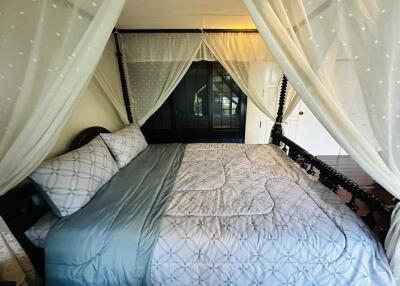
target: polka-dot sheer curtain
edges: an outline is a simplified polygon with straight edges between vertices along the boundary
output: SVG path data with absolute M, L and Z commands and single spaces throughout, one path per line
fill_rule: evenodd
M 257 33 L 208 33 L 204 32 L 201 37 L 208 48 L 209 48 L 216 58 L 232 77 L 241 89 L 262 112 L 271 119 L 275 120 L 277 112 L 282 75 L 282 71 L 277 64 L 263 41 L 262 37 Z M 298 102 L 298 98 L 293 88 L 289 85 L 287 90 L 286 103 L 283 116 L 285 120 L 290 114 Z
M 194 60 L 201 47 L 201 39 L 198 33 L 139 33 L 135 34 L 121 34 L 124 54 L 126 60 L 131 98 L 131 105 L 133 109 L 133 113 L 139 125 L 143 125 L 153 113 L 158 110 L 173 91 L 187 71 Z
M 280 83 L 282 76 L 282 71 L 272 57 L 259 34 L 255 33 L 204 33 L 148 33 L 122 34 L 124 55 L 126 59 L 133 113 L 139 125 L 144 124 L 147 119 L 158 110 L 180 82 L 193 61 L 219 61 L 247 96 L 257 105 L 259 109 L 271 119 L 275 120 L 278 104 Z M 295 91 L 290 85 L 288 89 L 287 104 L 284 114 L 285 119 L 291 113 L 298 101 Z
M 321 0 L 243 0 L 247 7 L 261 35 L 280 66 L 304 102 L 330 133 L 351 156 L 378 182 L 396 197 L 400 199 L 400 33 L 400 0 L 356 0 L 352 1 L 338 0 L 329 1 Z M 398 204 L 392 216 L 391 226 L 385 245 L 390 263 L 399 284 L 400 281 L 400 208 Z
M 124 4 L 124 0 L 93 0 L 89 1 L 63 0 L 30 0 L 25 1 L 3 0 L 0 4 L 0 195 L 4 193 L 28 176 L 50 151 L 74 107 L 81 92 L 89 81 Z

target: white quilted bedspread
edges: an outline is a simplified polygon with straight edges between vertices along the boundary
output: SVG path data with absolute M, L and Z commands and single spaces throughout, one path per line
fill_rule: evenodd
M 289 159 L 276 145 L 215 144 L 188 144 L 171 194 L 162 224 L 160 236 L 154 250 L 151 266 L 151 280 L 153 285 L 392 285 L 393 279 L 381 247 L 360 219 L 340 201 L 338 197 L 306 173 Z

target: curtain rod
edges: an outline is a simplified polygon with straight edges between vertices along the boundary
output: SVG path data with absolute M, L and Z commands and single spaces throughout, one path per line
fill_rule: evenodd
M 213 33 L 257 33 L 259 32 L 255 29 L 117 29 L 115 30 L 119 33 L 200 33 L 202 32 Z

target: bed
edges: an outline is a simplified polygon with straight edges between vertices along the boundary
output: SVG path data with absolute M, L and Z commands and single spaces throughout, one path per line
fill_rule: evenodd
M 85 207 L 68 217 L 62 218 L 50 231 L 45 242 L 46 270 L 47 285 L 310 285 L 395 285 L 388 263 L 381 245 L 363 221 L 353 212 L 332 192 L 295 163 L 277 145 L 207 144 L 169 144 L 151 145 L 112 178 Z

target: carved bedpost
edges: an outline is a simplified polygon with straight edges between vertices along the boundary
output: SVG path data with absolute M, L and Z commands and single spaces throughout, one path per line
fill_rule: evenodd
M 275 123 L 271 131 L 271 143 L 275 144 L 276 145 L 280 145 L 280 137 L 283 133 L 282 128 L 283 113 L 284 109 L 285 101 L 287 86 L 288 81 L 284 74 L 283 74 L 280 94 L 279 105 L 276 118 Z
M 121 88 L 127 116 L 129 123 L 133 123 L 133 118 L 131 109 L 129 96 L 128 91 L 127 83 L 124 66 L 123 61 L 123 56 L 120 47 L 118 37 L 118 31 L 114 29 L 113 32 L 115 41 L 117 61 L 120 75 Z

